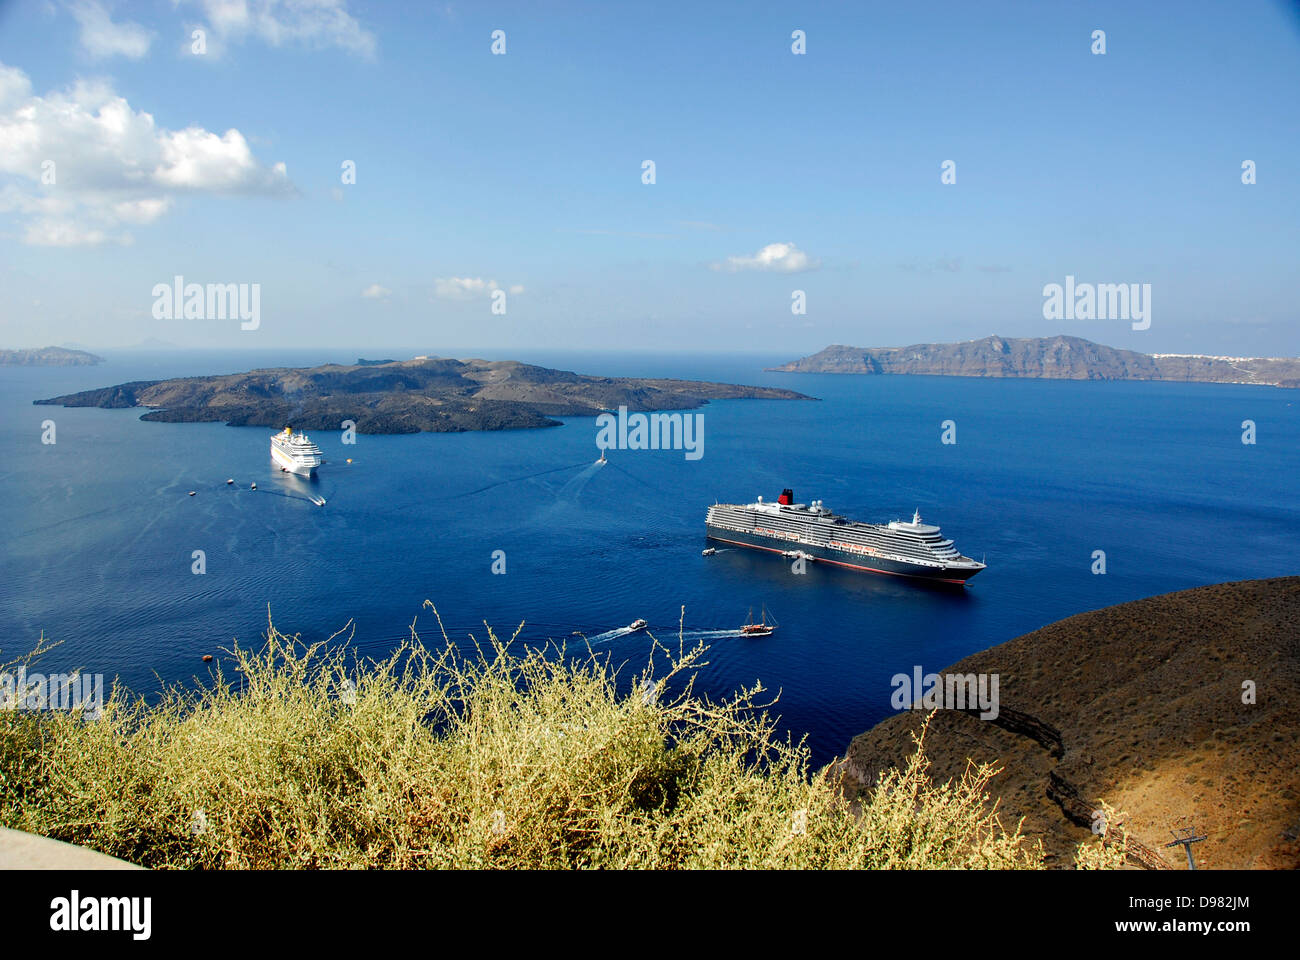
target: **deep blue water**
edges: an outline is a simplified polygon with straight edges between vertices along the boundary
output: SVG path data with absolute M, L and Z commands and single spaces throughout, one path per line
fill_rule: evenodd
M 454 435 L 364 436 L 344 447 L 339 433 L 313 433 L 329 461 L 314 484 L 281 475 L 268 461 L 268 429 L 140 422 L 137 412 L 31 406 L 33 399 L 125 381 L 379 355 L 368 350 L 262 354 L 117 354 L 95 368 L 0 368 L 0 645 L 6 658 L 31 648 L 39 634 L 64 642 L 44 663 L 118 676 L 141 693 L 206 672 L 200 657 L 232 642 L 258 643 L 269 609 L 279 629 L 320 640 L 353 619 L 361 652 L 380 655 L 418 618 L 426 641 L 438 636 L 423 600 L 432 599 L 458 636 L 489 622 L 506 635 L 523 619 L 525 639 L 601 633 L 642 616 L 662 638 L 674 637 L 683 604 L 688 630 L 733 629 L 764 602 L 782 626 L 771 638 L 714 640 L 700 686 L 717 697 L 758 679 L 781 694 L 778 712 L 824 762 L 889 712 L 890 676 L 918 664 L 930 671 L 1070 614 L 1136 598 L 1221 581 L 1299 573 L 1300 392 L 1245 386 L 771 374 L 760 368 L 789 357 L 523 355 L 521 359 L 599 374 L 677 376 L 786 386 L 820 398 L 819 402 L 725 401 L 704 407 L 705 456 L 688 462 L 680 451 L 611 451 L 609 465 L 595 470 L 595 420 L 573 419 L 555 429 Z M 936 590 L 896 579 L 812 566 L 800 577 L 776 556 L 732 549 L 702 558 L 704 511 L 711 502 L 774 498 L 785 485 L 855 519 L 884 521 L 920 512 L 990 567 L 965 590 Z M 642 666 L 649 640 L 636 635 L 605 642 L 617 661 Z M 940 444 L 940 423 L 957 421 L 957 445 Z M 1258 444 L 1242 444 L 1240 423 L 1257 422 Z M 57 443 L 41 444 L 41 421 L 56 421 Z M 505 550 L 507 574 L 491 574 L 492 551 Z M 1108 574 L 1090 572 L 1095 549 L 1106 551 Z M 206 551 L 207 574 L 190 572 L 196 549 Z M 322 509 L 305 499 L 308 491 L 329 499 Z

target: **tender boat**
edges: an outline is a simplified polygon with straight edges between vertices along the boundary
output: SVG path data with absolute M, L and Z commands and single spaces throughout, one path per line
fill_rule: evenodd
M 702 550 L 702 556 L 710 556 L 716 554 L 716 548 L 710 547 Z
M 628 625 L 628 631 L 635 632 L 644 629 L 649 625 L 646 620 L 638 618 Z

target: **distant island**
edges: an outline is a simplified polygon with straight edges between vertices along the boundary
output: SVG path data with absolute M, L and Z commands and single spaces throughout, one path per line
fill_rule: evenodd
M 0 366 L 85 366 L 103 363 L 103 358 L 82 350 L 51 346 L 45 348 L 14 350 L 0 350 Z
M 1300 388 L 1300 358 L 1252 358 L 1172 354 L 1147 354 L 1106 346 L 1076 337 L 1060 335 L 1042 338 L 1006 338 L 995 336 L 960 343 L 922 344 L 893 348 L 861 348 L 835 344 L 813 355 L 768 369 L 779 372 L 896 375 L 920 375 L 1088 380 L 1148 380 L 1238 383 Z
M 693 409 L 715 399 L 813 399 L 788 389 L 668 379 L 594 377 L 511 361 L 462 360 L 434 357 L 418 357 L 405 361 L 360 361 L 353 365 L 327 364 L 311 368 L 273 368 L 228 375 L 129 382 L 33 402 L 37 404 L 109 408 L 150 407 L 143 420 L 170 422 L 224 422 L 229 425 L 338 430 L 343 420 L 354 420 L 358 434 L 391 434 L 540 428 L 559 425 L 558 416 L 594 416 L 623 405 L 634 411 Z

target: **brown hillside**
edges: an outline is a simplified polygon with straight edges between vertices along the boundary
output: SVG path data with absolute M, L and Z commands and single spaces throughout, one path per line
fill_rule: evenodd
M 992 784 L 1005 824 L 1025 817 L 1025 832 L 1042 838 L 1056 865 L 1069 866 L 1074 845 L 1089 836 L 1090 815 L 1103 799 L 1128 816 L 1129 833 L 1174 869 L 1187 869 L 1181 848 L 1165 849 L 1173 827 L 1190 826 L 1209 838 L 1193 847 L 1198 868 L 1296 868 L 1300 860 L 1300 576 L 1214 585 L 1145 599 L 1071 617 L 965 659 L 941 671 L 925 663 L 927 672 L 999 674 L 1000 716 L 991 722 L 957 710 L 938 710 L 926 740 L 936 779 L 960 776 L 969 759 L 996 762 L 1005 769 Z M 909 711 L 889 718 L 854 739 L 842 764 L 853 793 L 912 752 L 908 732 L 917 729 L 924 713 Z M 1255 681 L 1256 704 L 1243 704 L 1242 683 Z

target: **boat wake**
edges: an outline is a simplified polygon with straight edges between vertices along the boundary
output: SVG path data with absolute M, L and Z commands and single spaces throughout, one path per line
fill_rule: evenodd
M 745 635 L 738 629 L 717 629 L 713 630 L 703 630 L 685 631 L 681 634 L 682 640 L 700 640 L 719 639 L 738 638 Z
M 590 645 L 609 642 L 639 631 L 634 631 L 627 627 L 622 627 L 608 631 L 586 639 Z
M 469 497 L 503 485 L 536 478 L 559 472 L 571 470 L 581 467 L 587 467 L 589 463 L 585 462 L 550 469 L 522 476 L 500 480 L 458 495 L 460 497 Z
M 557 499 L 562 500 L 576 498 L 587 483 L 600 469 L 602 465 L 598 460 L 586 467 L 578 474 L 566 482 L 557 493 Z
M 269 489 L 261 487 L 247 492 L 279 496 L 288 499 L 295 499 L 315 503 L 319 506 L 323 504 L 324 498 L 320 498 L 323 503 L 316 503 L 317 498 L 308 495 L 280 490 Z
M 610 462 L 608 465 L 640 484 L 658 492 L 662 492 L 660 488 L 629 472 L 621 467 L 617 464 Z
M 46 531 L 66 524 L 83 521 L 91 517 L 119 510 L 119 506 L 114 505 L 98 510 L 72 517 L 67 518 L 19 532 L 12 536 L 20 537 Z
M 681 639 L 685 641 L 708 640 L 740 638 L 746 636 L 739 628 L 733 629 L 691 630 L 681 632 Z M 643 631 L 622 627 L 587 638 L 587 642 L 593 646 L 613 641 Z M 677 637 L 676 630 L 672 635 L 673 640 Z

